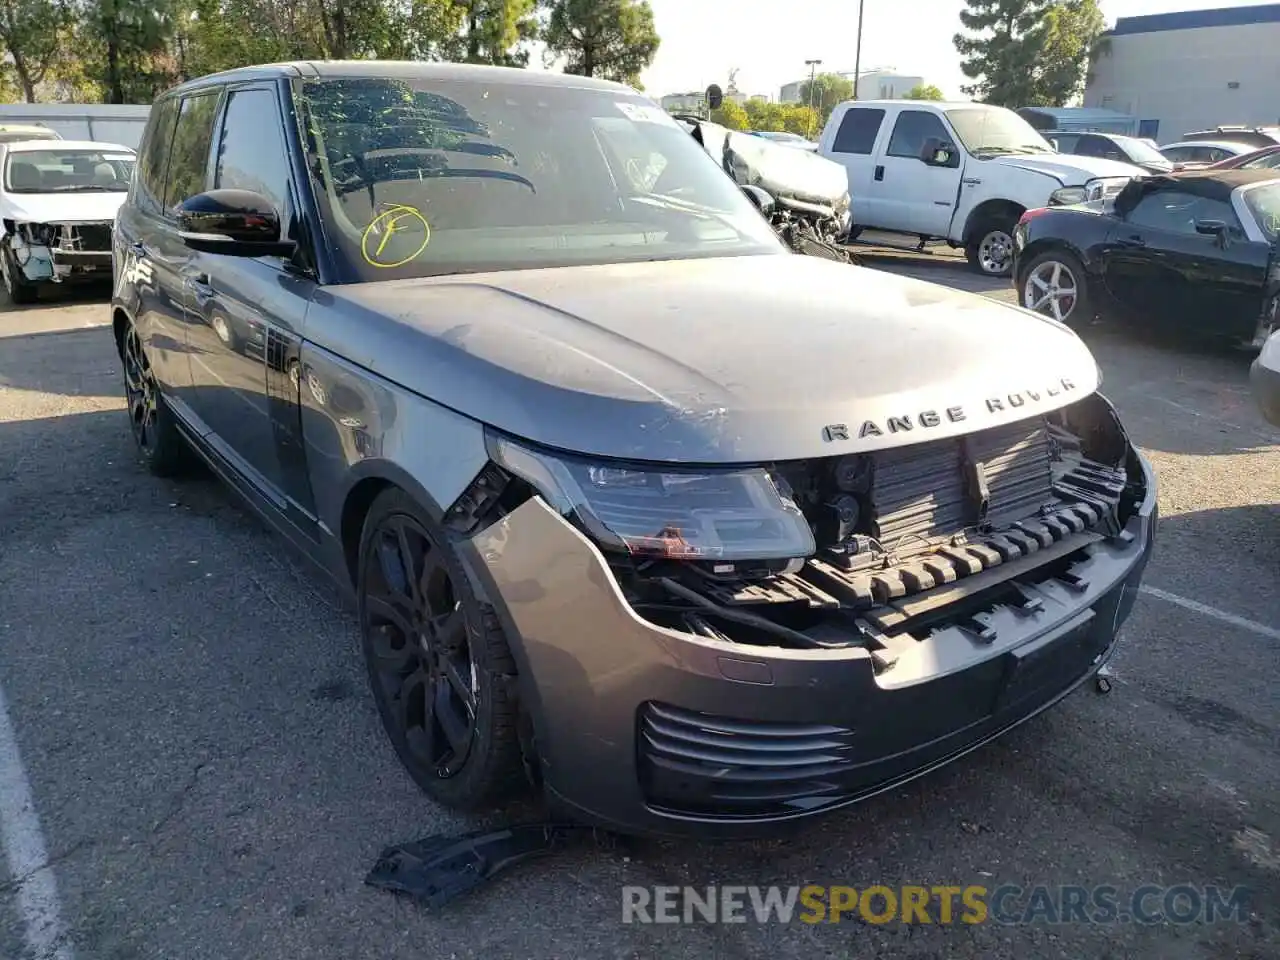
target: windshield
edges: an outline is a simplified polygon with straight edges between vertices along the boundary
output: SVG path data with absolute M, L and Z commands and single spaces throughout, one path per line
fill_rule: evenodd
M 945 111 L 963 147 L 976 156 L 1002 154 L 1054 153 L 1052 146 L 1024 119 L 1012 111 L 1000 108 L 984 107 L 965 107 Z
M 1119 147 L 1136 163 L 1146 163 L 1167 164 L 1169 161 L 1147 141 L 1141 139 L 1117 135 L 1112 138 Z
M 3 184 L 7 192 L 15 194 L 31 194 L 77 192 L 124 192 L 128 190 L 135 160 L 132 153 L 79 149 L 51 149 L 47 150 L 11 152 L 6 159 Z
M 1248 208 L 1269 242 L 1274 243 L 1280 240 L 1280 179 L 1241 192 Z
M 534 84 L 345 77 L 303 81 L 295 88 L 309 136 L 310 164 L 327 229 L 344 271 L 363 281 L 530 267 L 786 252 L 765 220 L 709 155 L 665 112 L 639 95 Z

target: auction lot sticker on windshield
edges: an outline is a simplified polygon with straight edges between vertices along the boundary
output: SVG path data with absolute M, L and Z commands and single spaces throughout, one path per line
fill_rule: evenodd
M 641 122 L 673 124 L 674 122 L 670 115 L 660 108 L 652 105 L 618 101 L 615 103 L 620 112 L 634 122 Z

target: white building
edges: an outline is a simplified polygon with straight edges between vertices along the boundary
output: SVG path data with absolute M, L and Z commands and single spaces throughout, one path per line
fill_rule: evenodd
M 862 72 L 857 81 L 856 88 L 856 99 L 864 100 L 873 99 L 896 99 L 902 97 L 916 86 L 924 85 L 923 77 L 900 74 L 892 70 L 877 69 Z M 785 103 L 798 103 L 801 99 L 801 88 L 807 82 L 807 78 L 783 85 L 780 90 L 779 101 Z M 853 71 L 828 71 L 851 81 L 855 75 Z
M 1109 35 L 1109 48 L 1094 64 L 1084 98 L 1084 107 L 1111 109 L 1140 118 L 1140 135 L 1168 144 L 1188 133 L 1221 125 L 1272 125 L 1280 122 L 1280 5 L 1280 3 L 1120 18 Z

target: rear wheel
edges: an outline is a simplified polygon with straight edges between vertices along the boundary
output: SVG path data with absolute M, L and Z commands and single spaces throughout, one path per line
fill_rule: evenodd
M 1088 323 L 1093 317 L 1093 310 L 1084 269 L 1077 257 L 1064 250 L 1049 250 L 1035 256 L 1022 272 L 1019 288 L 1020 304 L 1026 308 L 1070 325 Z
M 517 671 L 495 616 L 478 602 L 445 535 L 405 493 L 392 487 L 375 498 L 363 527 L 359 558 L 357 596 L 365 657 L 372 691 L 384 727 L 401 762 L 421 789 L 437 802 L 456 809 L 478 809 L 517 791 L 524 782 L 516 708 L 509 683 Z
M 966 255 L 971 266 L 983 275 L 993 277 L 1008 277 L 1012 270 L 1014 255 L 1013 235 L 1018 217 L 1009 215 L 993 218 L 984 222 L 974 234 L 966 246 Z

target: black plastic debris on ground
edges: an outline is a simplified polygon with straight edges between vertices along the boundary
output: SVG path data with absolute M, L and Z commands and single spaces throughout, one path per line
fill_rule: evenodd
M 434 836 L 386 848 L 365 879 L 367 885 L 406 896 L 425 906 L 440 907 L 482 884 L 508 868 L 527 860 L 550 854 L 575 837 L 590 836 L 599 843 L 610 836 L 590 827 L 553 824 L 529 824 L 454 837 Z

